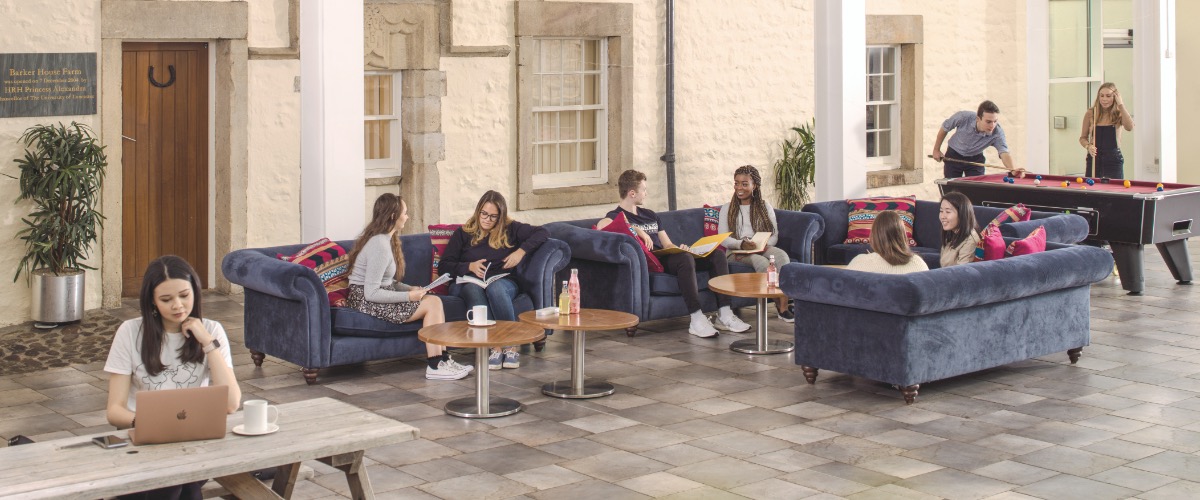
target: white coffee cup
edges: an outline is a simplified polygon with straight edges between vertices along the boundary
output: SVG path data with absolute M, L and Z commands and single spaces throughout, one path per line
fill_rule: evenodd
M 269 424 L 274 424 L 278 421 L 279 411 L 277 407 L 269 405 L 266 400 L 251 400 L 243 403 L 244 414 L 243 427 L 246 432 L 253 434 L 264 433 L 269 430 Z
M 489 321 L 487 316 L 488 312 L 486 305 L 478 305 L 467 311 L 466 315 L 469 325 L 485 325 Z

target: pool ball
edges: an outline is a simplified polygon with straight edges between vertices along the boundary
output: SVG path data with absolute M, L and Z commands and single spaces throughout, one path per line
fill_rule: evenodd
M 1156 186 L 1156 188 L 1162 188 L 1165 186 L 1161 183 L 1157 183 Z
M 1086 184 L 1090 186 L 1092 186 L 1096 183 L 1095 182 L 1094 180 L 1089 178 L 1089 179 L 1086 180 Z
M 1156 187 L 1156 191 L 1160 192 L 1164 190 L 1164 188 L 1160 185 Z
M 1071 184 L 1067 181 L 1063 181 L 1061 184 L 1062 187 L 1067 187 Z
M 1040 185 L 1041 181 L 1040 179 L 1035 179 L 1033 182 L 1035 186 Z
M 1127 188 L 1131 187 L 1131 183 L 1129 180 L 1125 180 L 1123 184 L 1123 186 Z
M 1035 180 L 1042 180 L 1042 176 L 1041 175 L 1037 175 L 1036 177 L 1035 175 Z
M 1081 186 L 1082 191 L 1083 190 L 1087 190 L 1087 186 Z
M 1083 181 L 1084 180 L 1080 177 L 1077 177 L 1076 180 L 1077 183 L 1082 183 Z

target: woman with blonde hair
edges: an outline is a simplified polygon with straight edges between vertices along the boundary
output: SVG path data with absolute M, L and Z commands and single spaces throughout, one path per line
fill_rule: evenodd
M 401 197 L 391 193 L 386 193 L 378 197 L 374 205 L 372 219 L 357 238 L 349 256 L 350 269 L 348 307 L 377 318 L 399 324 L 419 320 L 427 327 L 445 322 L 442 303 L 439 297 L 427 293 L 423 287 L 407 285 L 401 282 L 406 268 L 399 233 L 408 220 L 408 207 Z M 474 368 L 468 365 L 462 365 L 453 360 L 441 345 L 426 344 L 427 362 L 426 378 L 433 380 L 457 380 L 466 377 Z
M 549 232 L 543 228 L 509 219 L 506 201 L 500 193 L 490 189 L 482 196 L 468 221 L 451 234 L 438 268 L 456 277 L 473 276 L 483 280 L 505 273 L 510 273 L 527 255 L 536 251 L 549 237 Z M 450 288 L 450 293 L 463 299 L 468 309 L 478 305 L 488 306 L 489 320 L 517 321 L 513 302 L 519 291 L 517 283 L 509 276 L 494 281 L 485 287 L 472 283 L 454 283 Z M 488 369 L 519 368 L 519 356 L 515 346 L 507 346 L 503 353 L 498 349 L 492 349 Z
M 1107 82 L 1100 86 L 1092 106 L 1085 114 L 1082 121 L 1082 130 L 1079 140 L 1080 144 L 1087 150 L 1086 165 L 1086 176 L 1114 179 L 1124 179 L 1124 160 L 1119 146 L 1121 130 L 1132 131 L 1134 126 L 1133 119 L 1125 108 L 1120 94 L 1115 84 Z
M 929 270 L 924 260 L 914 254 L 908 244 L 908 238 L 899 215 L 895 211 L 887 210 L 878 214 L 872 225 L 870 236 L 870 245 L 872 252 L 855 257 L 846 268 L 852 270 L 890 274 L 904 274 L 912 272 Z

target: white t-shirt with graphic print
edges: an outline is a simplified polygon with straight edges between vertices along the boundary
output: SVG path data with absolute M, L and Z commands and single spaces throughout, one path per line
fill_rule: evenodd
M 178 357 L 178 351 L 183 345 L 186 338 L 183 333 L 167 333 L 160 358 L 165 368 L 158 375 L 150 376 L 142 362 L 141 353 L 142 317 L 124 321 L 117 330 L 103 371 L 120 375 L 131 375 L 131 387 L 127 404 L 130 411 L 135 411 L 135 395 L 140 390 L 155 390 L 200 387 L 210 385 L 210 373 L 207 363 L 207 355 L 202 363 L 181 363 Z M 203 325 L 215 340 L 220 342 L 220 350 L 225 361 L 229 366 L 233 366 L 226 332 L 218 322 L 202 319 Z

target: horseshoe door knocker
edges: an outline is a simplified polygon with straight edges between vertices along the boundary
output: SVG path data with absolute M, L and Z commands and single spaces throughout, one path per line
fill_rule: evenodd
M 152 85 L 161 88 L 172 86 L 176 79 L 176 72 L 173 65 L 168 65 L 169 79 L 165 84 L 157 82 L 154 75 L 154 66 L 149 66 L 149 80 Z

